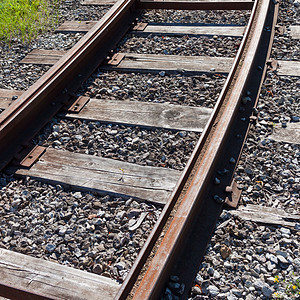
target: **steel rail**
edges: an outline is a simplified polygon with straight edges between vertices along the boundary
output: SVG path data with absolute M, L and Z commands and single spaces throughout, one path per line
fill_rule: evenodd
M 78 88 L 107 57 L 109 52 L 127 31 L 135 18 L 136 8 L 135 10 L 136 0 L 119 0 L 109 11 L 79 42 L 46 73 L 33 85 L 13 104 L 0 115 L 0 169 L 1 171 L 28 142 L 61 108 L 72 100 L 72 95 Z M 27 288 L 11 286 L 0 281 L 0 295 L 13 299 L 54 299 L 53 297 L 42 295 Z
M 187 191 L 184 191 L 180 204 L 162 240 L 154 257 L 150 262 L 146 272 L 133 295 L 133 299 L 158 299 L 169 277 L 176 256 L 180 251 L 180 245 L 184 244 L 184 238 L 188 233 L 188 229 L 197 214 L 197 208 L 204 204 L 207 187 L 212 183 L 213 168 L 222 154 L 223 148 L 225 141 L 229 134 L 233 123 L 234 118 L 237 114 L 242 96 L 244 95 L 247 82 L 250 80 L 249 75 L 254 67 L 253 63 L 258 54 L 258 47 L 261 42 L 262 35 L 269 8 L 271 4 L 269 0 L 263 0 L 260 2 L 255 2 L 250 20 L 232 69 L 228 77 L 210 121 L 200 139 L 185 172 L 177 186 L 177 190 L 174 191 L 169 203 L 165 208 L 160 219 L 161 223 L 166 220 L 166 216 L 179 197 L 184 185 L 183 181 L 187 181 L 190 172 L 195 167 L 196 171 L 191 182 L 188 185 Z M 145 248 L 155 243 L 151 239 L 158 239 L 158 233 L 152 233 L 148 240 L 139 257 L 140 261 L 137 260 L 130 274 L 133 276 L 127 279 L 116 298 L 121 299 L 125 299 L 133 285 L 134 277 L 138 272 L 138 270 L 145 261 L 149 250 Z M 156 228 L 161 230 L 162 224 L 157 223 Z M 221 211 L 222 205 L 215 207 Z M 209 144 L 205 143 L 209 138 Z M 249 41 L 250 34 L 252 39 Z M 201 159 L 197 161 L 200 155 Z
M 137 8 L 141 8 L 137 0 L 119 0 L 104 17 L 103 19 L 99 21 L 91 31 L 81 40 L 56 64 L 12 105 L 0 115 L 0 170 L 4 168 L 11 160 L 14 154 L 20 149 L 21 145 L 26 143 L 61 107 L 68 103 L 73 94 L 81 83 L 106 59 L 107 54 L 110 50 L 119 40 L 130 27 L 137 13 Z M 187 172 L 185 172 L 172 195 L 172 199 L 178 199 L 188 177 Z M 165 206 L 163 214 L 155 228 L 162 229 L 165 220 L 175 202 L 171 201 Z M 26 295 L 26 299 L 37 299 L 42 296 L 27 291 L 19 290 L 20 295 Z M 135 265 L 130 273 L 135 275 L 128 279 L 131 283 L 135 276 L 136 277 L 141 266 L 141 260 L 135 263 Z M 147 246 L 153 245 L 157 237 L 157 231 L 152 231 L 151 236 L 156 238 L 147 240 Z M 119 295 L 128 295 L 129 286 L 123 285 Z M 186 170 L 192 170 L 196 162 L 194 158 L 190 159 Z M 204 138 L 198 142 L 197 149 L 194 153 L 199 154 Z M 5 285 L 0 287 L 11 292 L 13 288 Z M 142 250 L 140 255 L 144 258 L 148 250 Z M 158 5 L 157 8 L 165 8 Z
M 60 108 L 72 100 L 72 97 L 78 88 L 106 58 L 109 52 L 129 29 L 142 6 L 140 1 L 136 0 L 118 0 L 116 3 L 102 19 L 66 54 L 43 76 L 25 92 L 7 109 L 0 114 L 0 171 L 13 159 L 15 154 L 19 152 L 27 145 L 29 140 L 58 112 Z M 212 9 L 228 9 L 228 1 L 222 2 L 212 2 Z M 164 8 L 165 2 L 161 1 L 156 1 L 156 8 Z M 145 2 L 145 8 L 149 5 Z
M 253 110 L 258 101 L 262 84 L 264 80 L 267 68 L 266 61 L 269 59 L 275 31 L 275 27 L 277 20 L 279 4 L 272 1 L 269 6 L 269 10 L 259 44 L 256 57 L 253 61 L 251 71 L 248 75 L 249 79 L 245 86 L 246 95 L 250 94 L 251 102 L 244 103 L 245 98 L 240 104 L 237 117 L 231 126 L 232 130 L 226 139 L 226 143 L 223 147 L 222 155 L 219 158 L 215 168 L 214 174 L 221 179 L 221 183 L 217 185 L 213 182 L 215 178 L 212 178 L 210 186 L 206 191 L 205 205 L 199 208 L 193 225 L 189 229 L 191 234 L 186 243 L 186 247 L 182 247 L 182 253 L 177 260 L 172 269 L 171 274 L 178 274 L 182 283 L 187 287 L 191 287 L 195 277 L 199 270 L 202 259 L 204 257 L 206 249 L 211 237 L 220 213 L 222 212 L 222 206 L 214 200 L 216 193 L 224 198 L 228 196 L 231 197 L 237 196 L 239 192 L 234 188 L 230 196 L 226 191 L 233 181 L 233 177 L 236 164 L 234 166 L 228 161 L 233 157 L 238 162 L 241 154 L 243 146 L 247 138 L 250 123 L 255 123 L 256 115 L 257 110 Z M 226 174 L 219 177 L 219 171 L 227 168 L 231 171 Z M 186 288 L 182 296 L 183 300 L 188 297 L 189 289 Z
M 0 171 L 13 159 L 14 154 L 20 150 L 22 144 L 26 144 L 58 111 L 61 107 L 70 101 L 73 94 L 77 89 L 106 58 L 108 53 L 117 43 L 130 27 L 135 17 L 135 11 L 136 0 L 119 0 L 109 11 L 87 34 L 42 77 L 25 92 L 24 92 L 20 98 L 0 115 Z

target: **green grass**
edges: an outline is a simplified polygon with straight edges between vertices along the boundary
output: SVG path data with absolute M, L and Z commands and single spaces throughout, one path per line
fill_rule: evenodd
M 0 0 L 0 40 L 9 43 L 15 38 L 20 39 L 23 43 L 29 42 L 40 34 L 52 28 L 58 20 L 58 10 L 59 0 Z

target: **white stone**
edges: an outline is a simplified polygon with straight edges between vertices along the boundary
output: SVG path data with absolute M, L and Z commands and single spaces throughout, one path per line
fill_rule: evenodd
M 213 285 L 209 285 L 208 288 L 208 290 L 210 294 L 212 297 L 216 297 L 219 293 L 219 289 L 217 287 Z

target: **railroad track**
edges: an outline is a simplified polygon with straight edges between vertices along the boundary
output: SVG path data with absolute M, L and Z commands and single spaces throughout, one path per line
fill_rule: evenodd
M 135 299 L 157 299 L 162 296 L 170 278 L 177 284 L 173 292 L 179 297 L 186 298 L 217 219 L 225 202 L 231 206 L 236 206 L 240 192 L 232 177 L 248 128 L 266 70 L 276 23 L 278 5 L 267 1 L 253 2 L 247 1 L 199 2 L 191 1 L 127 1 L 117 2 L 99 22 L 79 24 L 75 22 L 66 24 L 58 30 L 79 30 L 87 33 L 69 52 L 33 50 L 22 62 L 53 65 L 51 69 L 24 93 L 0 91 L 5 103 L 0 118 L 1 129 L 0 134 L 1 169 L 23 178 L 33 178 L 43 182 L 64 185 L 76 190 L 127 196 L 164 206 L 160 215 L 124 282 L 120 285 L 108 278 L 1 249 L 1 269 L 5 275 L 0 283 L 0 295 L 14 299 L 83 299 L 99 299 L 99 294 L 104 299 L 131 297 Z M 183 136 L 189 131 L 196 132 L 200 137 L 183 171 L 155 167 L 150 164 L 143 166 L 96 156 L 91 153 L 79 153 L 38 146 L 38 138 L 33 137 L 56 115 L 69 120 L 86 120 L 151 128 L 162 128 L 180 131 Z M 166 103 L 150 103 L 122 101 L 107 99 L 92 99 L 86 96 L 78 96 L 78 89 L 99 66 L 105 72 L 148 72 L 159 73 L 162 78 L 167 74 L 184 73 L 187 77 L 207 73 L 215 73 L 219 76 L 228 75 L 214 108 L 183 106 Z M 129 30 L 131 34 L 190 35 L 218 35 L 243 36 L 236 57 L 179 56 L 129 53 L 111 51 Z M 240 9 L 252 10 L 247 28 L 214 26 L 161 26 L 135 22 L 142 9 L 162 9 L 217 10 Z M 280 62 L 279 73 L 285 74 L 294 72 L 289 62 Z M 18 95 L 20 99 L 11 104 L 11 95 Z M 136 224 L 135 230 L 146 216 L 147 211 Z M 110 134 L 117 135 L 117 129 L 110 129 Z M 90 219 L 99 217 L 91 214 Z M 33 147 L 32 139 L 37 139 Z

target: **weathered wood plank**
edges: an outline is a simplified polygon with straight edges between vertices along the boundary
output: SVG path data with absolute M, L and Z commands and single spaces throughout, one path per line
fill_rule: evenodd
M 10 104 L 13 103 L 12 97 L 16 96 L 18 97 L 22 95 L 23 91 L 10 90 L 6 89 L 0 89 L 0 109 L 7 109 Z
M 215 73 L 229 73 L 234 58 L 222 57 L 194 56 L 161 55 L 141 54 L 132 54 L 126 53 L 124 59 L 117 66 L 107 65 L 100 68 L 108 70 L 117 70 L 131 72 L 158 72 L 162 70 L 168 72 L 184 72 L 190 74 L 206 73 L 210 72 Z
M 293 26 L 289 26 L 290 30 L 290 34 L 293 40 L 294 39 L 300 39 L 300 27 L 299 25 L 295 25 Z
M 188 74 L 213 73 L 229 73 L 234 58 L 222 57 L 196 56 L 159 55 L 145 54 L 132 54 L 126 53 L 124 59 L 117 66 L 107 65 L 102 66 L 101 68 L 107 70 L 116 70 L 130 72 L 153 72 L 155 73 L 163 70 L 170 73 L 175 72 L 184 72 Z M 35 49 L 22 60 L 22 63 L 39 64 L 45 64 L 49 65 L 54 64 L 66 53 L 64 51 L 48 50 L 39 50 Z
M 120 123 L 132 125 L 148 126 L 172 129 L 184 130 L 202 132 L 210 116 L 212 109 L 207 108 L 184 106 L 168 104 L 138 102 L 132 101 L 116 101 L 108 99 L 90 99 L 87 105 L 78 113 L 70 113 L 65 116 L 69 117 L 83 119 L 103 121 L 106 122 Z
M 106 5 L 113 5 L 118 1 L 116 0 L 84 0 L 82 4 L 83 5 L 95 5 L 99 6 Z
M 96 21 L 66 21 L 58 27 L 55 31 L 56 32 L 87 32 L 98 22 Z
M 102 299 L 113 299 L 118 291 L 120 285 L 114 281 L 108 278 L 94 274 L 82 271 L 66 266 L 60 265 L 56 263 L 9 251 L 5 249 L 0 249 L 0 274 L 1 272 L 0 284 L 7 285 L 33 293 L 41 294 L 54 299 L 72 299 L 76 300 L 89 299 L 99 299 L 100 294 Z M 0 290 L 0 295 L 9 296 L 4 294 Z
M 283 76 L 294 76 L 299 77 L 300 75 L 300 61 L 284 61 L 280 60 L 279 62 L 278 60 L 279 68 L 276 74 Z
M 187 24 L 179 26 L 178 24 L 170 24 L 154 25 L 148 24 L 144 30 L 135 30 L 131 33 L 138 34 L 160 34 L 176 36 L 185 35 L 198 35 L 215 36 L 213 35 L 224 36 L 239 37 L 243 36 L 243 34 L 245 27 L 243 26 L 237 26 L 221 25 L 217 24 L 208 26 Z M 66 21 L 57 28 L 55 32 L 86 32 L 90 30 L 97 22 L 95 21 Z
M 157 25 L 152 25 L 148 24 L 144 30 L 140 31 L 139 30 L 133 31 L 133 33 L 140 34 L 152 34 L 175 35 L 173 36 L 182 35 L 200 35 L 215 36 L 213 35 L 224 36 L 239 37 L 243 36 L 244 31 L 245 27 L 243 26 L 230 26 L 222 25 L 224 26 L 216 25 L 212 26 L 194 25 L 183 25 L 179 26 L 175 24 Z
M 54 50 L 53 50 L 34 49 L 19 63 L 28 64 L 48 65 L 52 65 L 54 64 L 66 53 L 65 51 L 55 50 Z
M 300 214 L 293 214 L 287 213 L 281 209 L 270 207 L 265 207 L 256 205 L 252 205 L 248 204 L 250 205 L 240 207 L 236 210 L 229 211 L 230 213 L 243 219 L 249 221 L 267 224 L 271 224 L 284 226 L 293 227 L 294 228 L 296 224 L 295 220 L 300 220 Z
M 166 9 L 189 10 L 248 10 L 252 9 L 253 5 L 253 1 L 245 0 L 238 0 L 234 1 L 230 0 L 221 0 L 223 1 L 215 0 L 196 0 L 198 1 L 190 0 L 140 0 L 138 4 L 140 8 L 147 9 Z
M 48 182 L 64 184 L 82 190 L 92 190 L 101 193 L 105 193 L 109 192 L 114 194 L 130 196 L 143 200 L 147 200 L 161 204 L 165 204 L 176 183 L 179 178 L 181 172 L 170 169 L 137 165 L 135 164 L 83 154 L 57 150 L 49 148 L 37 163 L 34 164 L 29 170 L 23 169 L 17 170 L 16 175 L 22 175 L 40 179 Z
M 296 123 L 288 123 L 286 128 L 279 128 L 275 127 L 274 131 L 270 137 L 272 139 L 276 141 L 281 142 L 296 144 L 300 144 L 300 123 L 298 122 Z
M 209 5 L 213 5 L 217 9 L 251 9 L 253 5 L 253 2 L 248 0 L 221 0 L 223 1 L 217 0 L 187 0 L 183 1 L 179 0 L 171 0 L 165 1 L 167 0 L 159 1 L 155 0 L 151 1 L 146 0 L 146 1 L 141 0 L 140 4 L 143 8 L 147 8 L 158 7 L 162 5 L 169 7 L 178 6 L 183 6 L 183 10 L 185 7 L 189 8 L 189 4 L 194 4 L 193 8 L 194 7 L 199 9 L 204 8 Z M 118 0 L 84 0 L 82 4 L 85 5 L 94 5 L 98 6 L 109 5 L 114 5 Z

